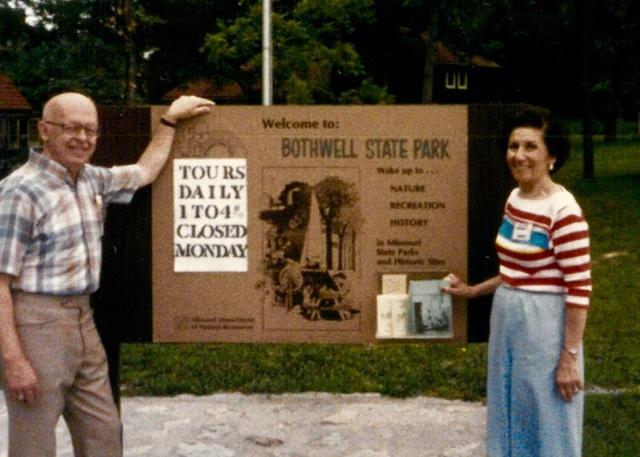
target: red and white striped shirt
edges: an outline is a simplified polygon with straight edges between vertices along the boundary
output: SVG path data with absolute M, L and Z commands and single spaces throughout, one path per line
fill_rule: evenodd
M 590 253 L 588 225 L 575 198 L 565 188 L 544 199 L 535 200 L 521 198 L 517 188 L 511 192 L 506 204 L 504 218 L 496 239 L 496 244 L 502 281 L 512 287 L 530 291 L 566 294 L 566 307 L 588 308 L 592 288 Z

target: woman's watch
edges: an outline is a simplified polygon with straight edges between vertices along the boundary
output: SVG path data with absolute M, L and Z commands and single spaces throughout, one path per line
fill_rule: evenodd
M 579 353 L 578 349 L 574 348 L 569 348 L 563 345 L 562 348 L 565 351 L 574 357 L 577 358 Z

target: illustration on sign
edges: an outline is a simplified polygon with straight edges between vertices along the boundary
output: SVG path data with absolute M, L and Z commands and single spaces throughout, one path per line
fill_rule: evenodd
M 289 311 L 296 311 L 301 317 L 312 321 L 321 320 L 349 320 L 359 311 L 359 306 L 350 296 L 352 280 L 357 273 L 358 253 L 356 234 L 361 223 L 359 211 L 359 169 L 303 169 L 299 180 L 291 180 L 291 169 L 286 175 L 279 168 L 263 168 L 264 204 L 259 217 L 264 223 L 264 231 L 262 271 L 263 277 L 257 286 L 263 291 L 263 300 L 266 306 L 282 307 Z
M 198 122 L 180 130 L 178 134 L 179 140 L 175 152 L 176 158 L 211 158 L 215 157 L 226 158 L 247 158 L 247 148 L 237 135 L 230 131 L 213 128 L 210 124 L 202 122 Z

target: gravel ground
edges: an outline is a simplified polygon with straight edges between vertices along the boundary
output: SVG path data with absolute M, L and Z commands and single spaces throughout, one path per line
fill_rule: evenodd
M 207 396 L 145 397 L 125 397 L 122 401 L 125 449 L 125 456 L 168 457 L 393 457 L 482 457 L 485 453 L 485 408 L 482 404 L 422 397 L 395 399 L 373 394 L 336 395 L 323 393 L 272 395 L 245 395 L 232 393 Z M 72 457 L 73 453 L 66 428 L 61 420 L 58 429 L 58 457 Z M 7 414 L 4 399 L 0 396 L 0 457 L 6 457 Z

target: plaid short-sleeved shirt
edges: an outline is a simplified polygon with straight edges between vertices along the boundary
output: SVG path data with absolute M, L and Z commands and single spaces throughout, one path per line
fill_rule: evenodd
M 140 168 L 136 165 L 108 168 L 86 165 L 80 170 L 76 184 L 63 166 L 36 151 L 31 151 L 28 162 L 0 182 L 0 272 L 16 277 L 11 288 L 25 292 L 56 295 L 76 295 L 92 293 L 99 287 L 102 247 L 101 242 L 107 205 L 111 203 L 129 203 L 140 182 Z

